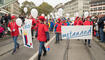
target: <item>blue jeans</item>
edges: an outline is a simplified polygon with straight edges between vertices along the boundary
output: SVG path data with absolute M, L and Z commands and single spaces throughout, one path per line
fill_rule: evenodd
M 105 35 L 102 28 L 99 28 L 100 36 L 101 42 L 105 42 Z
M 17 40 L 18 36 L 13 36 L 14 46 L 14 51 L 16 51 L 16 49 L 19 45 L 19 43 L 17 43 Z
M 42 52 L 42 49 L 45 53 L 46 51 L 46 49 L 44 45 L 44 42 L 40 42 L 39 50 L 39 54 L 37 55 L 41 56 Z
M 50 27 L 50 31 L 53 31 L 53 27 Z
M 59 42 L 59 39 L 60 33 L 56 33 L 56 42 Z
M 85 44 L 87 41 L 88 40 L 88 45 L 90 45 L 90 39 L 86 39 L 85 40 Z

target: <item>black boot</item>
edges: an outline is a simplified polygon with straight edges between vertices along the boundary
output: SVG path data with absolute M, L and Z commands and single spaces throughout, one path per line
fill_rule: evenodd
M 12 55 L 15 55 L 13 54 L 17 51 L 15 50 L 13 50 Z
M 43 54 L 43 56 L 46 56 L 47 55 L 47 51 L 45 50 Z
M 18 43 L 17 49 L 19 49 L 20 45 Z
M 85 45 L 87 45 L 86 42 L 87 44 L 87 40 L 85 38 Z
M 41 55 L 38 55 L 38 60 L 41 60 Z
M 44 54 L 43 52 L 43 56 L 46 56 L 47 52 L 45 46 L 43 48 Z

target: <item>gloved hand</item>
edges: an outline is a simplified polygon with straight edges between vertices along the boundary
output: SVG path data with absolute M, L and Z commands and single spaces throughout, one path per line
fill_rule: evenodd
M 46 32 L 46 36 L 47 38 L 46 42 L 50 40 L 49 32 Z
M 36 39 L 38 35 L 38 31 L 36 31 L 35 35 Z

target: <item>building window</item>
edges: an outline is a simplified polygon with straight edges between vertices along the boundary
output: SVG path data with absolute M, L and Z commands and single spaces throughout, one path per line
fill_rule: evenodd
M 104 5 L 103 10 L 105 10 L 105 6 Z
M 105 14 L 105 12 L 102 13 Z
M 102 10 L 102 7 L 98 7 L 98 10 Z
M 105 2 L 102 2 L 102 4 L 105 4 Z
M 96 13 L 93 13 L 93 15 L 96 15 Z
M 97 5 L 102 5 L 102 2 L 97 2 Z
M 91 11 L 94 11 L 94 8 L 91 8 Z
M 94 11 L 97 11 L 97 8 L 94 8 Z

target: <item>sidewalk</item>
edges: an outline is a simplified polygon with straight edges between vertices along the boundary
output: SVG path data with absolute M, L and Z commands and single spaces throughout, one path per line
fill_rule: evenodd
M 101 43 L 95 36 L 94 39 L 94 40 L 98 45 L 104 49 L 105 52 L 105 43 Z

